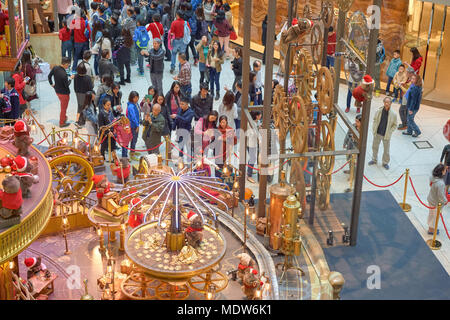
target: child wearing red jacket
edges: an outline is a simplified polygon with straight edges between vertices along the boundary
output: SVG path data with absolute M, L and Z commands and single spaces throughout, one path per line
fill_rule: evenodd
M 68 28 L 65 18 L 62 22 L 63 26 L 59 31 L 59 38 L 61 41 L 61 47 L 62 57 L 67 57 L 72 60 L 73 43 L 72 38 L 71 40 L 72 30 Z

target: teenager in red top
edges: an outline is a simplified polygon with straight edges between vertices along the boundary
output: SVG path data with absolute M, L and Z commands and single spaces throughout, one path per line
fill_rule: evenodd
M 71 23 L 69 27 L 73 31 L 74 39 L 74 53 L 72 71 L 74 73 L 76 72 L 76 68 L 78 64 L 78 60 L 82 60 L 83 52 L 89 50 L 89 41 L 91 30 L 89 25 L 84 18 L 79 16 L 75 16 Z M 88 34 L 85 34 L 86 27 L 88 30 Z
M 61 47 L 62 57 L 67 57 L 70 59 L 72 59 L 73 44 L 71 40 L 71 38 L 72 30 L 68 28 L 67 23 L 68 22 L 64 19 L 62 22 L 63 27 L 59 30 L 59 38 L 61 41 Z
M 175 69 L 175 65 L 178 53 L 185 53 L 186 49 L 186 45 L 183 40 L 184 34 L 184 27 L 185 21 L 181 18 L 184 12 L 178 10 L 176 14 L 176 20 L 172 22 L 171 27 L 169 33 L 173 35 L 174 39 L 172 41 L 172 51 L 171 62 L 170 73 L 174 75 Z M 189 23 L 187 23 L 188 28 L 190 29 Z
M 327 68 L 334 67 L 334 60 L 335 60 L 334 56 L 336 49 L 336 33 L 331 25 L 329 28 L 328 38 L 327 53 L 327 57 L 326 66 Z
M 154 14 L 153 17 L 153 22 L 147 25 L 146 30 L 147 28 L 147 32 L 151 32 L 152 34 L 153 39 L 159 38 L 159 39 L 163 40 L 164 32 L 163 26 L 160 22 L 161 18 L 159 14 Z
M 411 52 L 413 56 L 412 61 L 410 66 L 413 68 L 416 74 L 419 74 L 419 71 L 421 67 L 423 60 L 423 58 L 416 47 L 412 47 L 410 51 Z

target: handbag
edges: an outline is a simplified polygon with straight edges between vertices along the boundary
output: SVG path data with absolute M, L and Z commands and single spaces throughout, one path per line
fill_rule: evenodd
M 28 100 L 36 95 L 36 85 L 35 81 L 30 79 L 30 80 L 25 86 L 22 92 L 22 97 L 23 95 L 24 100 L 28 101 Z M 27 76 L 26 73 L 26 68 L 25 71 L 25 77 Z
M 230 36 L 230 40 L 237 40 L 237 35 L 234 29 L 234 27 L 231 31 Z

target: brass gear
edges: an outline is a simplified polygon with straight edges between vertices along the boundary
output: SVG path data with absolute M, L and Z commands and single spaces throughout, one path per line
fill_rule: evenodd
M 327 175 L 319 174 L 317 176 L 317 193 L 318 203 L 319 209 L 323 211 L 324 210 L 328 209 L 328 208 L 330 201 L 330 195 L 331 179 L 331 175 Z
M 300 49 L 296 57 L 296 64 L 295 68 L 296 82 L 297 89 L 299 94 L 308 105 L 311 101 L 311 92 L 314 88 L 314 82 L 313 61 L 311 55 L 308 51 L 304 49 Z
M 286 97 L 283 87 L 281 85 L 277 85 L 274 91 L 274 100 L 273 104 L 274 106 L 272 112 L 275 126 L 279 131 L 279 140 L 285 140 L 289 127 L 289 110 L 287 106 Z
M 343 11 L 344 12 L 348 12 L 353 4 L 354 2 L 354 0 L 337 0 L 337 2 L 339 10 Z
M 321 152 L 326 151 L 335 151 L 335 136 L 333 128 L 331 124 L 326 120 L 322 120 L 320 124 L 320 139 L 319 150 L 317 150 Z M 318 172 L 324 175 L 331 174 L 332 170 L 333 170 L 335 157 L 333 156 L 320 156 L 318 162 Z
M 319 24 L 314 24 L 314 25 L 311 30 L 310 34 L 310 38 L 311 48 L 312 59 L 317 71 L 322 62 L 323 48 L 323 32 Z
M 294 95 L 289 104 L 289 111 L 291 124 L 289 130 L 290 130 L 291 142 L 295 153 L 300 153 L 305 152 L 308 146 L 308 119 L 306 111 L 306 106 L 303 100 L 299 95 Z
M 331 73 L 329 69 L 323 66 L 319 71 L 317 78 L 317 85 L 318 101 L 319 107 L 323 115 L 324 114 L 329 114 L 333 109 L 334 97 L 334 93 L 333 78 Z

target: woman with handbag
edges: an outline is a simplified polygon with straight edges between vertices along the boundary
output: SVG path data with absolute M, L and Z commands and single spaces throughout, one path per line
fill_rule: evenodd
M 25 85 L 24 90 L 25 95 L 24 99 L 29 107 L 29 102 L 33 100 L 38 98 L 36 91 L 36 70 L 38 69 L 33 66 L 31 58 L 31 53 L 27 50 L 23 52 L 21 64 L 22 66 L 22 71 L 25 79 L 29 78 Z
M 21 68 L 21 62 L 19 62 L 19 64 L 11 75 L 15 82 L 14 87 L 18 94 L 19 100 L 19 116 L 20 118 L 27 107 L 26 101 L 24 98 L 24 88 L 26 84 L 26 80 L 24 79 L 23 74 L 20 70 Z

